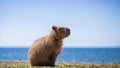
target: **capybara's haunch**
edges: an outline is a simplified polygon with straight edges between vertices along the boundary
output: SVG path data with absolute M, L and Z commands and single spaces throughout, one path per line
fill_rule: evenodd
M 36 40 L 30 48 L 28 54 L 28 58 L 30 62 L 31 66 L 55 66 L 55 62 L 58 54 L 60 53 L 62 45 L 62 40 L 66 37 L 70 35 L 70 29 L 66 27 L 56 26 L 52 26 L 52 30 L 51 30 L 50 34 L 40 39 Z

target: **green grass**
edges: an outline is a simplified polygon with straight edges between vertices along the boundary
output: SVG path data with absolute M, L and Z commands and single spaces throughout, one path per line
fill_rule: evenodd
M 42 67 L 38 66 L 34 66 L 33 68 L 120 68 L 120 63 L 110 64 L 90 64 L 76 63 L 56 63 L 55 67 L 45 66 L 40 66 Z M 30 64 L 27 62 L 0 62 L 0 68 L 30 68 Z

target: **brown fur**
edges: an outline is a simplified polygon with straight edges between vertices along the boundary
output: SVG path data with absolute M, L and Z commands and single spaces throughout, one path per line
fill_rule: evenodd
M 29 50 L 28 54 L 28 58 L 30 62 L 31 65 L 34 66 L 54 66 L 55 64 L 56 59 L 58 54 L 60 53 L 62 45 L 62 40 L 66 37 L 70 35 L 70 31 L 69 28 L 57 26 L 53 26 L 52 29 L 52 30 L 49 35 L 46 36 L 40 39 L 35 41 Z

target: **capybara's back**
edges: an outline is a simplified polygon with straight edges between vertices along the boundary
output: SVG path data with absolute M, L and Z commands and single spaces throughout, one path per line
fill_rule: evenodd
M 35 41 L 30 48 L 28 54 L 28 58 L 30 62 L 31 66 L 54 66 L 55 64 L 56 58 L 59 53 L 60 53 L 62 44 L 62 39 L 70 35 L 70 29 L 65 27 L 55 26 L 54 27 L 53 25 L 52 30 L 49 35 L 46 36 L 42 38 Z
M 44 38 L 40 39 L 34 42 L 30 49 L 29 48 L 28 57 L 30 61 L 30 63 L 32 66 L 36 66 L 41 65 L 39 66 L 46 65 L 47 64 L 48 60 L 48 59 L 47 55 L 48 56 L 47 52 L 48 54 L 47 50 L 49 50 L 45 48 L 44 43 Z M 46 64 L 42 64 L 45 63 L 46 63 Z M 46 49 L 46 50 L 45 51 L 45 49 Z

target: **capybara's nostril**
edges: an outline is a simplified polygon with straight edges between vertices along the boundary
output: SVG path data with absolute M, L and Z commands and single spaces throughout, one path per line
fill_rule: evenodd
M 66 28 L 67 36 L 71 35 L 70 34 L 70 29 L 68 28 Z
M 67 30 L 70 32 L 70 31 L 69 27 Z
M 68 27 L 67 31 L 69 35 L 70 33 L 70 29 Z
M 65 29 L 67 30 L 65 31 L 70 32 L 70 29 L 68 28 Z
M 70 36 L 70 31 L 69 34 Z

